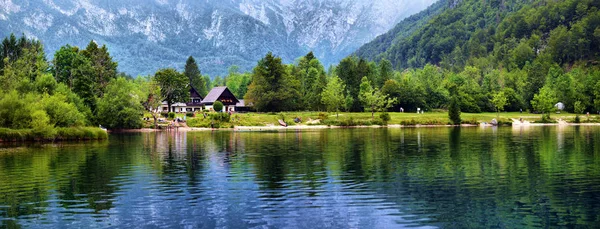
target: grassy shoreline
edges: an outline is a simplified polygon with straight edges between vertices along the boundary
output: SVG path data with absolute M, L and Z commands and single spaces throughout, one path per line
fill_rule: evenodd
M 103 140 L 108 138 L 108 132 L 97 127 L 70 127 L 68 128 L 55 128 L 50 132 L 40 132 L 33 129 L 16 129 L 0 128 L 0 142 L 42 142 L 65 141 L 94 140 Z
M 228 121 L 224 121 L 213 119 L 209 116 L 205 117 L 201 114 L 197 114 L 195 118 L 186 117 L 186 124 L 190 127 L 179 128 L 179 130 L 188 131 L 222 129 L 229 130 L 239 129 L 243 130 L 248 129 L 278 129 L 282 128 L 278 122 L 279 118 L 285 120 L 290 129 L 320 129 L 325 128 L 362 127 L 421 127 L 452 126 L 449 121 L 447 112 L 430 112 L 422 114 L 412 113 L 389 113 L 389 119 L 386 123 L 380 116 L 383 113 L 378 113 L 372 118 L 370 113 L 339 113 L 339 117 L 335 113 L 315 112 L 283 112 L 281 113 L 241 113 L 233 114 Z M 499 114 L 495 113 L 462 113 L 463 126 L 478 126 L 482 123 L 489 123 L 493 119 L 497 119 L 500 125 L 512 126 L 512 119 L 522 119 L 530 122 L 534 125 L 541 125 L 542 115 L 536 114 L 513 112 L 503 112 Z M 564 113 L 558 114 L 552 114 L 551 119 L 556 122 L 559 120 L 565 121 L 571 125 L 576 125 L 575 120 L 576 114 Z M 580 115 L 581 125 L 588 125 L 585 123 L 591 123 L 594 125 L 600 123 L 600 115 L 589 115 L 591 116 Z M 299 123 L 294 122 L 294 118 L 298 118 L 302 121 Z M 179 114 L 175 117 L 183 118 L 184 114 Z M 543 125 L 559 125 L 557 123 Z M 146 129 L 145 131 L 159 131 Z

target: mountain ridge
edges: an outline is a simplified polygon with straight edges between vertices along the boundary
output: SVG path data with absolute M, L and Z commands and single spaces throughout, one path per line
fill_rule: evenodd
M 211 1 L 171 0 L 150 1 L 134 0 L 128 1 L 50 0 L 1 0 L 0 5 L 0 30 L 7 35 L 12 32 L 18 34 L 22 33 L 44 41 L 49 59 L 60 46 L 68 44 L 82 47 L 92 39 L 108 46 L 111 53 L 120 64 L 119 70 L 134 75 L 152 74 L 159 67 L 174 67 L 181 69 L 186 58 L 191 55 L 197 58 L 203 72 L 211 75 L 224 74 L 230 65 L 240 65 L 240 70 L 247 71 L 267 52 L 271 51 L 283 58 L 285 62 L 292 62 L 309 51 L 313 51 L 326 65 L 335 63 L 377 35 L 386 31 L 403 18 L 423 9 L 435 0 L 409 1 L 398 2 L 391 0 L 368 2 L 353 0 L 311 0 L 307 1 L 289 0 L 270 0 L 266 1 L 248 0 Z

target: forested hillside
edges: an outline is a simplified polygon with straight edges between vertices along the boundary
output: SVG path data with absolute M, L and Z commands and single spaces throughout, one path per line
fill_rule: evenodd
M 423 82 L 427 81 L 423 87 L 444 87 L 443 93 L 432 94 L 426 93 L 423 104 L 432 108 L 441 107 L 447 104 L 452 92 L 449 85 L 458 83 L 459 90 L 454 92 L 462 99 L 461 107 L 463 111 L 476 112 L 496 109 L 492 101 L 494 96 L 501 93 L 508 99 L 506 110 L 528 109 L 541 112 L 552 109 L 540 107 L 540 99 L 547 98 L 551 102 L 564 102 L 568 111 L 582 110 L 597 112 L 600 108 L 597 89 L 600 85 L 597 62 L 600 46 L 600 2 L 591 0 L 568 0 L 564 1 L 542 0 L 494 0 L 488 1 L 470 0 L 458 1 L 447 1 L 444 10 L 410 35 L 400 34 L 393 39 L 381 39 L 384 35 L 363 47 L 357 53 L 358 57 L 374 61 L 389 60 L 394 69 L 405 72 L 399 75 L 413 75 L 409 72 L 431 72 L 425 78 L 435 78 L 431 74 L 440 76 L 432 81 L 421 78 L 415 80 Z M 376 45 L 393 40 L 384 50 Z M 435 102 L 426 100 L 436 97 L 440 98 Z M 405 76 L 395 79 L 401 81 Z
M 448 0 L 440 0 L 422 11 L 405 19 L 388 32 L 377 37 L 372 41 L 360 47 L 355 53 L 356 55 L 370 60 L 374 60 L 378 59 L 379 55 L 385 51 L 394 44 L 414 33 L 417 30 L 421 28 L 425 25 L 434 17 L 438 15 L 448 7 Z

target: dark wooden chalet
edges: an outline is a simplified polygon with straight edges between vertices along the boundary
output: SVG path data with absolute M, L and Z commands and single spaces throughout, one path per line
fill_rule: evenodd
M 226 112 L 231 111 L 235 111 L 235 105 L 239 103 L 239 101 L 231 91 L 226 87 L 222 86 L 223 87 L 214 87 L 202 101 L 202 104 L 205 105 L 206 109 L 210 109 L 216 101 L 220 101 L 224 106 L 224 110 L 222 110 Z
M 203 106 L 202 100 L 203 102 L 203 98 L 198 92 L 195 88 L 190 86 L 190 98 L 189 102 L 186 103 L 186 112 L 201 111 Z

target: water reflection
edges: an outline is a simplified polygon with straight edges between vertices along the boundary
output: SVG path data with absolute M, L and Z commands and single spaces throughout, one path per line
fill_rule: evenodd
M 592 227 L 599 224 L 600 206 L 600 127 L 539 127 L 526 129 L 504 128 L 425 128 L 390 129 L 354 129 L 266 133 L 214 132 L 186 133 L 182 132 L 115 135 L 107 142 L 28 146 L 3 146 L 0 151 L 0 227 L 197 227 L 202 228 L 225 227 L 241 228 L 254 227 L 331 227 L 338 228 L 425 227 L 476 228 L 553 227 Z

